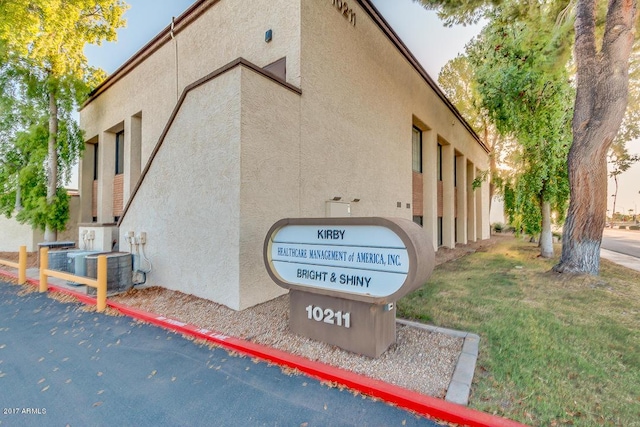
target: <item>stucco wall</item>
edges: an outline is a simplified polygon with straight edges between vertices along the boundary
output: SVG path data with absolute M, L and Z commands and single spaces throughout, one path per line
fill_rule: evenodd
M 236 0 L 221 0 L 208 10 L 196 21 L 177 36 L 179 57 L 179 80 L 181 86 L 185 86 L 223 65 L 241 57 L 261 67 L 268 65 L 283 57 L 287 56 L 287 81 L 297 86 L 300 79 L 299 35 L 300 3 L 296 0 L 253 0 L 249 3 Z M 265 42 L 265 31 L 272 29 L 273 38 L 269 43 Z
M 2 215 L 0 215 L 0 252 L 18 252 L 20 246 L 26 246 L 28 252 L 34 252 L 38 250 L 37 243 L 44 241 L 43 233 L 38 230 L 32 230 L 31 226 L 26 224 L 21 224 L 13 218 L 9 219 Z
M 102 133 L 124 122 L 125 119 L 142 112 L 142 148 L 143 160 L 149 156 L 165 125 L 177 100 L 178 92 L 175 82 L 175 53 L 172 45 L 166 44 L 106 91 L 80 110 L 80 121 L 87 140 L 95 137 L 99 138 L 99 143 L 103 143 L 102 138 Z
M 242 309 L 275 297 L 286 292 L 270 280 L 262 262 L 262 246 L 266 233 L 272 224 L 283 217 L 299 215 L 299 94 L 288 89 L 243 66 L 238 66 L 188 93 L 120 227 L 120 250 L 128 250 L 124 235 L 129 231 L 147 233 L 146 255 L 153 262 L 153 272 L 147 276 L 147 283 L 178 290 L 215 301 L 235 309 Z M 185 173 L 176 174 L 176 168 Z
M 302 216 L 320 216 L 323 212 L 323 201 L 338 195 L 347 200 L 360 199 L 359 203 L 352 203 L 352 216 L 381 215 L 398 216 L 411 219 L 413 210 L 406 206 L 412 202 L 411 134 L 414 117 L 429 128 L 425 136 L 425 156 L 434 156 L 434 150 L 427 144 L 435 145 L 436 141 L 451 145 L 482 170 L 488 169 L 488 156 L 469 132 L 357 3 L 348 2 L 356 13 L 357 18 L 355 27 L 336 9 L 331 0 L 302 0 L 302 73 L 302 151 L 305 155 L 305 173 L 300 176 L 302 197 Z M 435 167 L 423 171 L 435 183 Z M 431 159 L 425 159 L 425 165 L 436 165 Z M 435 187 L 425 191 L 435 192 Z M 333 173 L 325 173 L 328 167 Z
M 287 56 L 287 80 L 297 86 L 300 78 L 299 37 L 300 4 L 294 0 L 252 0 L 250 8 L 238 0 L 221 0 L 210 7 L 195 21 L 176 34 L 174 40 L 169 41 L 121 78 L 114 79 L 115 83 L 81 109 L 80 119 L 87 140 L 97 137 L 101 139 L 101 133 L 121 123 L 131 116 L 141 113 L 142 139 L 142 165 L 144 166 L 161 134 L 180 95 L 185 87 L 239 57 L 243 57 L 259 66 L 265 66 L 283 57 Z M 272 28 L 274 36 L 271 42 L 265 43 L 264 33 Z
M 240 91 L 241 71 L 237 68 L 192 91 L 187 95 L 131 206 L 120 227 L 120 250 L 126 250 L 125 232 L 147 232 L 146 254 L 153 264 L 153 269 L 146 282 L 213 300 L 235 309 L 239 308 L 239 283 L 240 161 Z
M 263 264 L 262 255 L 264 239 L 270 227 L 281 218 L 300 216 L 300 174 L 305 172 L 301 164 L 300 141 L 300 95 L 289 90 L 248 69 L 242 68 L 242 81 L 241 199 L 240 210 L 240 288 L 241 308 L 249 307 L 286 292 L 270 279 Z
M 34 252 L 38 250 L 37 244 L 44 241 L 44 233 L 39 230 L 33 230 L 29 224 L 21 224 L 13 217 L 9 219 L 0 214 L 0 252 L 17 252 L 22 245 L 26 246 L 28 252 Z M 57 241 L 71 241 L 78 242 L 77 232 L 78 228 L 79 202 L 79 197 L 76 195 L 70 197 L 69 203 L 70 217 L 65 230 L 58 232 Z
M 249 4 L 234 0 L 220 0 L 143 62 L 95 98 L 81 111 L 81 122 L 89 140 L 109 144 L 111 140 L 105 133 L 135 115 L 141 126 L 141 164 L 147 164 L 183 88 L 241 56 L 260 67 L 287 56 L 287 81 L 301 88 L 302 95 L 240 65 L 188 92 L 120 226 L 120 250 L 126 250 L 125 233 L 147 232 L 146 254 L 153 263 L 153 272 L 148 275 L 148 283 L 200 296 L 240 310 L 283 293 L 268 277 L 262 263 L 262 243 L 269 226 L 282 217 L 325 217 L 327 201 L 339 196 L 342 202 L 350 202 L 352 216 L 381 216 L 412 217 L 412 125 L 419 123 L 424 132 L 425 217 L 432 218 L 425 228 L 435 240 L 436 148 L 438 142 L 447 145 L 447 170 L 451 175 L 455 150 L 465 156 L 458 164 L 467 166 L 469 183 L 477 171 L 488 168 L 488 155 L 459 120 L 356 2 L 348 2 L 358 15 L 355 27 L 327 0 L 257 0 Z M 465 199 L 471 214 L 464 223 L 475 229 L 469 238 L 484 238 L 488 223 L 488 187 Z M 445 198 L 453 193 L 453 178 L 447 177 Z M 269 43 L 264 42 L 264 31 L 272 28 L 275 38 Z M 82 178 L 83 195 L 89 195 L 90 179 Z M 447 224 L 448 240 L 454 239 L 452 222 Z M 453 213 L 453 198 L 447 198 L 447 209 Z M 113 159 L 101 160 L 108 169 Z M 88 174 L 91 168 L 85 165 L 82 173 Z
M 76 246 L 78 246 L 78 228 L 80 209 L 80 198 L 77 194 L 70 196 L 69 201 L 69 219 L 66 225 L 66 229 L 62 231 L 58 232 L 57 241 L 72 241 L 76 243 Z M 39 240 L 40 242 L 44 240 Z

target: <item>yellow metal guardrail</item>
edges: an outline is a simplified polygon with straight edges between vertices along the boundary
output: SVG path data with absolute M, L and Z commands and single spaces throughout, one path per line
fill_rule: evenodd
M 18 283 L 22 284 L 26 283 L 26 273 L 27 257 L 27 253 L 26 246 L 20 246 L 19 253 L 19 259 L 18 263 L 2 260 L 0 260 L 0 265 L 4 265 L 9 267 L 18 269 Z
M 97 289 L 97 311 L 100 312 L 104 311 L 106 307 L 107 283 L 107 259 L 105 255 L 99 255 L 97 258 L 97 279 L 74 275 L 55 270 L 48 269 L 48 248 L 45 247 L 40 249 L 40 279 L 39 292 L 46 292 L 48 289 L 48 277 L 50 276 L 86 285 Z M 3 260 L 0 259 L 0 265 L 18 269 L 18 283 L 22 284 L 26 283 L 27 275 L 26 277 L 27 254 L 26 246 L 20 246 L 19 253 L 19 260 L 17 263 Z
M 87 278 L 89 277 L 79 276 L 55 270 L 48 269 L 48 248 L 45 247 L 40 249 L 40 281 L 39 292 L 46 292 L 48 288 L 48 283 L 47 279 L 49 276 L 61 279 L 83 284 L 97 289 L 97 311 L 100 312 L 104 311 L 106 307 L 107 285 L 107 259 L 106 255 L 99 255 L 97 258 L 97 279 Z

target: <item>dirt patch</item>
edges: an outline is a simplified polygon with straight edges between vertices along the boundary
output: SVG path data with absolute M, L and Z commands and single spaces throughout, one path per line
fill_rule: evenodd
M 27 252 L 27 268 L 39 268 L 38 261 L 38 257 L 36 252 Z M 19 262 L 19 252 L 0 252 L 0 260 L 3 260 L 13 262 Z
M 435 264 L 437 265 L 460 258 L 478 251 L 484 251 L 489 247 L 499 242 L 507 240 L 513 239 L 513 233 L 500 233 L 498 234 L 493 234 L 490 239 L 484 240 L 480 240 L 463 245 L 457 245 L 455 249 L 441 248 L 435 253 Z

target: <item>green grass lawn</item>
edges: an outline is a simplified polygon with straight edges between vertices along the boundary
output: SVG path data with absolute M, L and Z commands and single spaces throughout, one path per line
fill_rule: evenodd
M 438 266 L 428 283 L 398 302 L 398 316 L 476 333 L 481 337 L 480 352 L 470 399 L 470 407 L 536 426 L 640 426 L 640 273 L 619 266 L 602 259 L 600 277 L 559 275 L 549 271 L 558 259 L 546 260 L 537 257 L 539 252 L 536 245 L 514 238 L 496 244 L 480 252 Z

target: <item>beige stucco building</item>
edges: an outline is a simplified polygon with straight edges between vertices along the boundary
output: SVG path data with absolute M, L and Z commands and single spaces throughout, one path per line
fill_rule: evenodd
M 0 252 L 17 252 L 21 246 L 26 246 L 27 252 L 35 252 L 39 249 L 38 244 L 44 242 L 44 232 L 38 229 L 33 229 L 30 225 L 19 223 L 14 217 L 10 218 L 0 215 Z M 58 232 L 57 241 L 61 241 L 77 243 L 78 233 L 78 223 L 80 200 L 75 190 L 68 190 L 69 196 L 69 219 L 66 225 L 66 229 Z
M 95 248 L 110 249 L 114 239 L 122 250 L 129 250 L 128 233 L 146 233 L 145 252 L 154 265 L 146 283 L 194 294 L 240 310 L 280 295 L 284 291 L 269 279 L 262 260 L 262 244 L 271 224 L 285 217 L 363 216 L 404 217 L 422 223 L 437 249 L 489 237 L 489 191 L 486 183 L 474 191 L 472 181 L 489 166 L 488 150 L 430 78 L 369 1 L 311 0 L 199 0 L 97 88 L 79 113 L 87 145 L 80 169 L 81 213 L 80 233 L 93 230 Z

